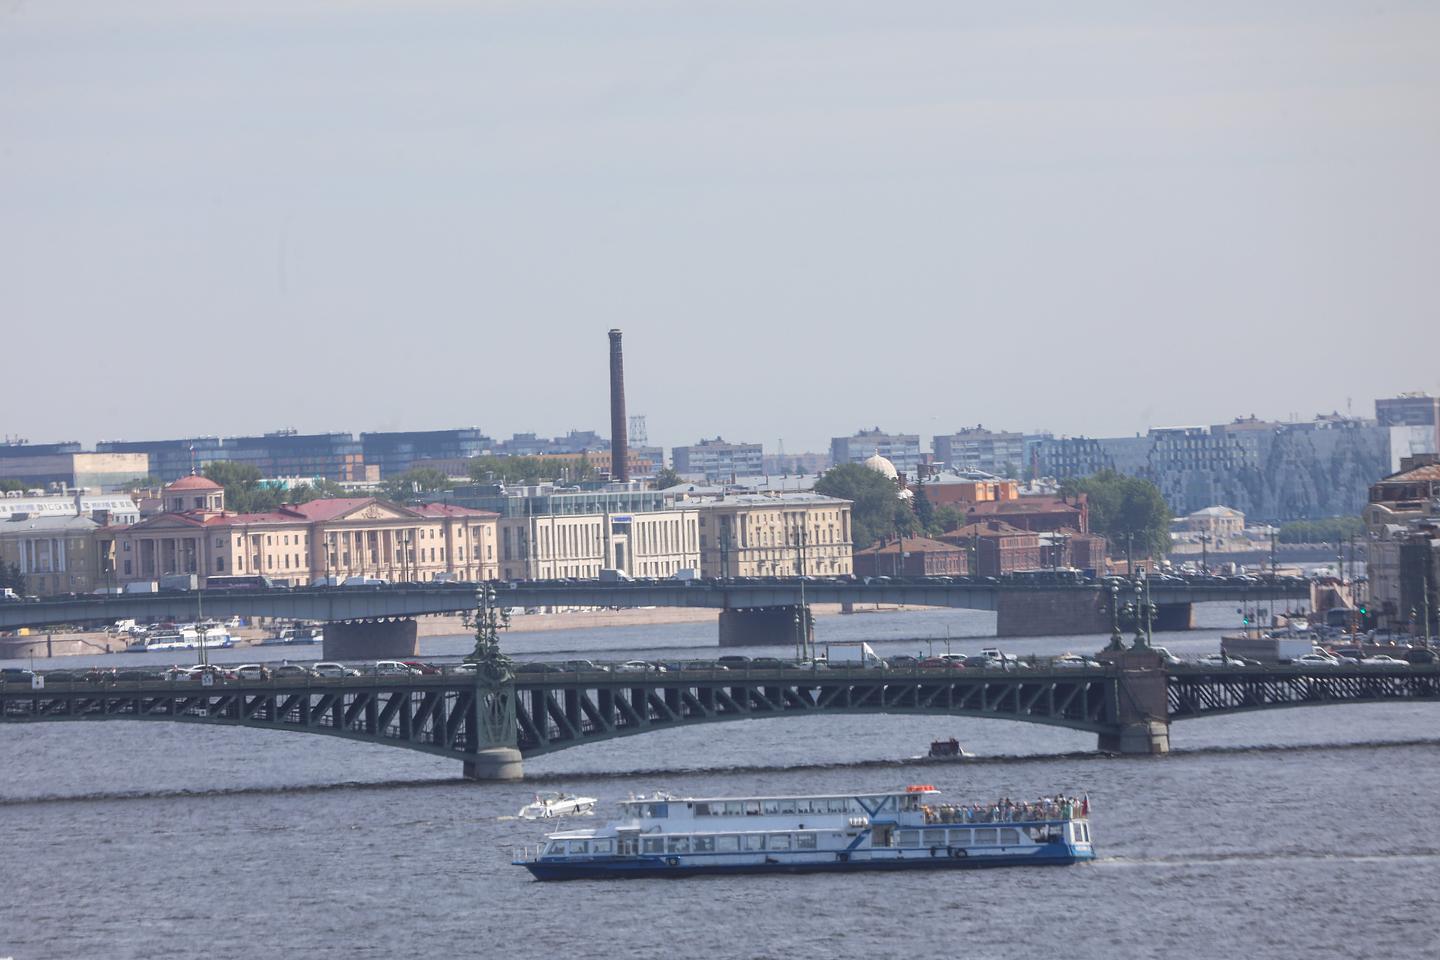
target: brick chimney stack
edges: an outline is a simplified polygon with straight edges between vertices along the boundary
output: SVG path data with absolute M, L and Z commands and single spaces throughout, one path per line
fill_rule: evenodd
M 628 423 L 626 414 L 621 329 L 611 329 L 608 333 L 610 345 L 610 394 L 611 416 L 611 480 L 628 481 Z

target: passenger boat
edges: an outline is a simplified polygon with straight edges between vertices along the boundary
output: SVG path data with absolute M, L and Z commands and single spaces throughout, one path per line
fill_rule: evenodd
M 259 645 L 291 645 L 310 644 L 324 641 L 322 628 L 307 626 L 293 625 L 284 627 L 277 632 L 259 642 Z
M 534 820 L 576 815 L 587 815 L 593 813 L 595 807 L 598 802 L 597 798 L 583 797 L 561 792 L 535 793 L 533 802 L 521 808 L 517 815 L 521 819 Z
M 1094 859 L 1088 818 L 1089 800 L 1055 796 L 1033 802 L 960 805 L 939 802 L 939 791 L 930 785 L 914 785 L 890 792 L 797 797 L 679 798 L 661 794 L 622 801 L 620 818 L 598 828 L 551 833 L 539 847 L 525 851 L 513 861 L 540 880 L 645 877 L 676 877 L 711 874 L 961 868 L 1069 864 Z
M 973 759 L 975 755 L 962 747 L 956 738 L 951 737 L 946 740 L 936 740 L 931 742 L 928 754 L 928 759 Z

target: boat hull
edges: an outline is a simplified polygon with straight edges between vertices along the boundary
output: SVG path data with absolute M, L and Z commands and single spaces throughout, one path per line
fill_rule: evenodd
M 592 879 L 681 878 L 713 875 L 829 873 L 916 870 L 974 869 L 1027 866 L 1065 866 L 1094 859 L 1093 852 L 1075 850 L 1067 846 L 1047 846 L 1033 852 L 968 854 L 961 851 L 949 852 L 940 849 L 935 856 L 869 858 L 862 853 L 841 857 L 805 859 L 789 858 L 773 862 L 707 863 L 676 857 L 598 857 L 587 860 L 566 859 L 517 861 L 541 881 Z

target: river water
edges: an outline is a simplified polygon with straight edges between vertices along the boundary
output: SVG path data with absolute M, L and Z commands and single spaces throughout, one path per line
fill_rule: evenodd
M 937 717 L 816 717 L 717 724 L 595 744 L 528 761 L 525 784 L 477 785 L 458 779 L 458 763 L 403 750 L 297 734 L 156 722 L 0 726 L 0 958 L 272 957 L 729 957 L 1204 958 L 1426 957 L 1440 953 L 1433 903 L 1440 886 L 1440 840 L 1430 828 L 1440 781 L 1440 704 L 1396 704 L 1285 710 L 1183 722 L 1172 727 L 1173 755 L 1163 758 L 1097 758 L 1093 736 L 1030 724 Z M 514 847 L 537 840 L 543 828 L 510 818 L 535 789 L 567 789 L 599 797 L 604 811 L 628 793 L 664 789 L 683 794 L 816 793 L 882 789 L 912 782 L 933 783 L 957 801 L 1088 792 L 1099 861 L 1078 867 L 970 872 L 538 884 L 508 862 Z M 714 656 L 713 624 L 511 634 L 504 646 L 521 657 Z M 873 639 L 882 652 L 940 651 L 974 652 L 995 639 L 956 639 L 993 629 L 993 617 L 960 610 L 821 618 L 820 639 Z M 1235 612 L 1200 608 L 1205 629 L 1157 638 L 1181 656 L 1213 651 Z M 1105 637 L 1005 641 L 1011 653 L 1094 652 Z M 952 734 L 981 758 L 975 763 L 900 762 Z M 296 656 L 304 647 L 219 652 L 214 659 Z M 422 639 L 426 656 L 465 652 L 468 639 Z

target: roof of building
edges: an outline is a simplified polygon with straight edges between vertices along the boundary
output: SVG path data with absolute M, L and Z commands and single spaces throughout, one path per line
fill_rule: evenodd
M 193 474 L 179 478 L 166 486 L 164 490 L 175 492 L 183 491 L 202 490 L 210 491 L 224 489 L 219 483 L 202 476 Z
M 88 532 L 101 526 L 89 517 L 72 515 L 70 516 L 46 516 L 22 520 L 11 519 L 0 524 L 0 534 L 28 531 L 55 532 Z
M 717 499 L 677 504 L 678 508 L 713 509 L 736 506 L 779 507 L 796 504 L 847 504 L 852 501 L 804 491 L 769 494 L 763 493 L 727 493 Z
M 357 498 L 335 498 L 319 499 L 300 504 L 288 505 L 283 509 L 309 521 L 329 521 L 373 502 L 386 503 L 373 497 L 359 497 Z M 402 510 L 409 509 L 388 504 Z
M 1077 503 L 1058 497 L 1039 495 L 1020 497 L 1008 500 L 982 501 L 966 506 L 966 514 L 987 515 L 1051 513 L 1059 511 L 1081 513 L 1081 508 Z
M 1440 481 L 1440 463 L 1432 463 L 1413 468 L 1409 470 L 1396 473 L 1383 478 L 1382 483 L 1428 481 Z
M 923 537 L 906 537 L 901 539 L 879 544 L 860 550 L 855 551 L 855 555 L 870 554 L 897 554 L 903 551 L 907 553 L 958 552 L 961 548 L 954 544 Z
M 499 517 L 498 513 L 455 505 L 436 502 L 409 508 L 420 515 L 430 517 L 457 517 L 490 518 Z
M 1239 518 L 1243 516 L 1238 510 L 1224 506 L 1217 505 L 1200 509 L 1193 512 L 1187 516 L 1197 518 L 1219 517 L 1230 518 Z
M 1019 528 L 1000 520 L 986 520 L 964 525 L 941 536 L 942 541 L 955 542 L 973 537 L 1020 536 L 1038 537 L 1037 533 Z

